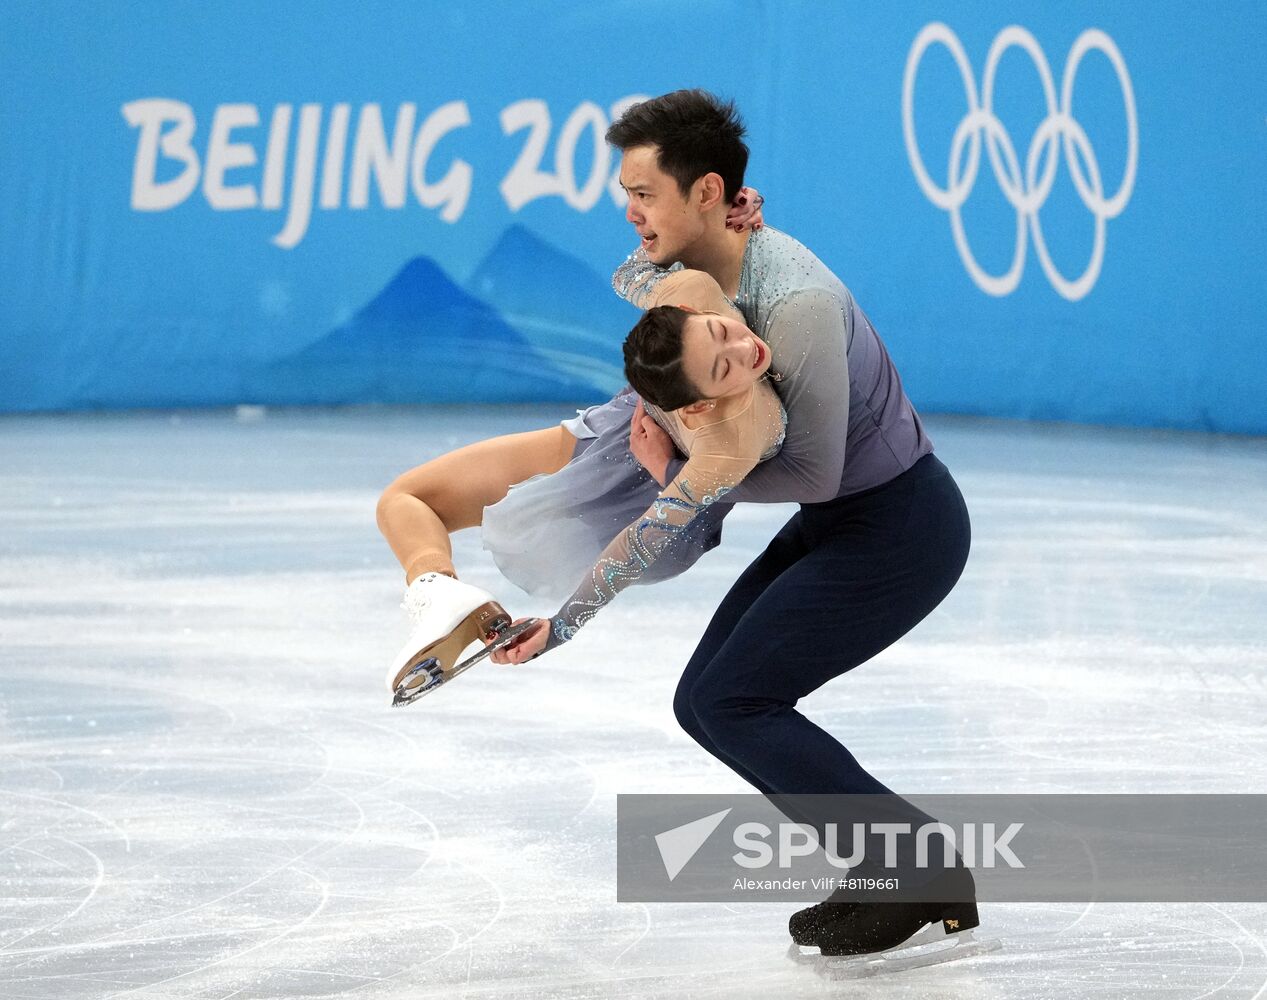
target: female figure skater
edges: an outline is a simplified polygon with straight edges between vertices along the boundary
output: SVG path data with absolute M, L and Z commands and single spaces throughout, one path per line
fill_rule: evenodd
M 499 437 L 462 448 L 409 471 L 393 483 L 378 502 L 378 523 L 407 575 L 405 606 L 415 626 L 387 673 L 388 689 L 405 698 L 438 675 L 410 672 L 416 664 L 434 658 L 443 678 L 464 651 L 510 619 L 488 592 L 456 579 L 448 534 L 482 523 L 484 544 L 507 577 L 531 593 L 557 596 L 571 592 L 581 579 L 596 581 L 600 564 L 612 582 L 604 591 L 606 600 L 631 582 L 651 583 L 681 572 L 719 541 L 716 523 L 694 516 L 743 478 L 759 461 L 778 452 L 786 415 L 766 378 L 770 354 L 708 274 L 681 269 L 659 284 L 643 304 L 675 303 L 697 312 L 680 338 L 641 321 L 625 344 L 626 371 L 633 385 L 611 402 L 586 410 L 555 428 Z M 629 452 L 630 424 L 637 428 L 653 420 L 688 458 L 687 465 L 663 493 L 652 473 L 640 467 Z M 725 371 L 711 396 L 698 392 L 690 374 L 716 365 Z M 686 346 L 685 363 L 658 366 L 654 358 L 679 355 Z M 572 630 L 588 618 L 573 598 Z M 585 598 L 594 611 L 603 602 Z M 657 529 L 642 523 L 654 515 Z

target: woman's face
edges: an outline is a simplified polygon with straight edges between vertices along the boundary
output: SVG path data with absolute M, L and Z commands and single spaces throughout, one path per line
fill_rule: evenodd
M 701 392 L 706 401 L 745 392 L 766 372 L 770 364 L 770 349 L 743 322 L 717 313 L 692 313 L 686 320 L 683 329 L 683 368 L 687 377 Z

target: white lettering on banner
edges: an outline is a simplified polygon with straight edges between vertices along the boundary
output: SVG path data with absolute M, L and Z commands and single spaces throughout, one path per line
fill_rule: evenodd
M 1138 158 L 1137 117 L 1132 85 L 1123 57 L 1112 39 L 1098 28 L 1082 31 L 1066 58 L 1058 104 L 1050 65 L 1036 39 L 1024 28 L 1013 25 L 1002 30 L 991 45 L 985 64 L 980 103 L 973 72 L 960 40 L 948 26 L 937 21 L 922 28 L 907 57 L 902 90 L 903 131 L 909 160 L 920 188 L 934 205 L 949 213 L 954 241 L 967 271 L 979 288 L 991 296 L 1006 296 L 1017 288 L 1023 271 L 1027 244 L 1027 223 L 1044 273 L 1059 295 L 1073 302 L 1085 298 L 1099 278 L 1106 245 L 1106 221 L 1122 213 L 1132 193 Z M 1098 161 L 1085 130 L 1073 116 L 1073 88 L 1081 61 L 1093 49 L 1106 55 L 1117 76 L 1125 107 L 1127 131 L 1127 159 L 1120 185 L 1112 197 L 1106 198 Z M 951 54 L 962 79 L 968 110 L 952 134 L 946 188 L 939 187 L 928 174 L 916 140 L 913 111 L 915 78 L 925 52 L 938 43 Z M 991 275 L 976 261 L 964 229 L 961 210 L 976 183 L 983 134 L 993 175 L 1002 193 L 1017 213 L 1015 243 L 1011 267 L 1002 275 Z M 1057 141 L 1079 196 L 1094 218 L 1094 242 L 1090 260 L 1082 275 L 1072 280 L 1064 278 L 1050 257 L 1038 216 L 1052 189 L 1057 167 Z M 1034 64 L 1044 93 L 1046 116 L 1033 135 L 1025 154 L 1024 173 L 1014 142 L 993 110 L 994 77 L 1003 54 L 1013 46 L 1024 51 Z M 967 163 L 961 166 L 966 146 Z
M 529 99 L 517 102 L 503 109 L 500 118 L 503 131 L 507 136 L 529 127 L 529 136 L 512 168 L 501 183 L 500 189 L 506 203 L 513 213 L 534 199 L 558 193 L 556 178 L 539 170 L 538 166 L 545 152 L 551 127 L 548 107 L 543 100 Z
M 203 190 L 209 204 L 220 211 L 254 208 L 258 200 L 255 188 L 249 184 L 229 186 L 224 185 L 224 174 L 233 168 L 254 166 L 257 160 L 254 148 L 250 144 L 230 142 L 230 134 L 234 128 L 258 126 L 259 116 L 254 104 L 225 104 L 217 107 L 214 117 L 203 176 Z
M 335 105 L 332 114 L 330 130 L 327 139 L 320 198 L 320 207 L 324 209 L 334 209 L 339 207 L 341 201 L 343 166 L 350 113 L 350 105 L 343 103 Z
M 442 180 L 434 184 L 426 183 L 425 176 L 428 159 L 436 144 L 450 131 L 470 124 L 469 109 L 464 101 L 453 101 L 442 106 L 430 115 L 419 131 L 414 144 L 411 165 L 411 182 L 414 193 L 421 204 L 430 208 L 444 207 L 439 215 L 444 221 L 454 223 L 461 217 L 471 193 L 473 170 L 469 164 L 459 159 L 454 161 L 449 171 Z
M 197 186 L 200 170 L 198 158 L 191 146 L 195 125 L 194 113 L 188 104 L 166 99 L 144 99 L 131 102 L 123 106 L 124 117 L 132 127 L 140 129 L 132 179 L 131 207 L 140 211 L 162 211 L 182 203 Z M 160 183 L 156 181 L 158 153 L 160 146 L 165 157 L 183 162 L 186 168 L 174 179 Z M 164 122 L 175 122 L 175 127 L 163 133 Z
M 291 104 L 280 104 L 275 108 L 270 126 L 262 191 L 262 206 L 269 210 L 276 210 L 282 207 L 285 163 L 288 145 L 292 108 Z
M 405 203 L 410 138 L 416 114 L 416 105 L 405 102 L 398 110 L 392 141 L 388 147 L 380 106 L 376 104 L 368 104 L 362 109 L 353 146 L 353 159 L 348 198 L 348 208 L 363 209 L 368 206 L 369 174 L 372 169 L 384 208 L 400 209 Z
M 463 215 L 474 188 L 475 168 L 461 157 L 452 157 L 437 181 L 431 161 L 442 139 L 472 124 L 467 102 L 458 99 L 439 106 L 418 124 L 418 108 L 413 102 L 399 105 L 389 143 L 380 104 L 361 105 L 348 152 L 353 109 L 349 103 L 332 104 L 328 117 L 320 104 L 301 105 L 291 150 L 294 105 L 276 104 L 270 118 L 257 185 L 248 172 L 261 163 L 260 152 L 249 137 L 261 124 L 261 112 L 255 104 L 229 103 L 215 107 L 203 163 L 193 143 L 197 124 L 191 105 L 162 97 L 125 103 L 121 112 L 129 125 L 139 130 L 132 177 L 131 207 L 138 211 L 165 211 L 182 204 L 201 184 L 204 198 L 213 211 L 286 210 L 285 224 L 271 242 L 285 250 L 297 246 L 307 233 L 314 205 L 324 211 L 368 208 L 372 178 L 384 209 L 403 209 L 408 189 L 421 207 L 437 210 L 442 221 L 455 224 Z M 557 136 L 551 173 L 541 169 L 551 138 L 552 124 L 548 105 L 537 98 L 513 102 L 500 113 L 503 134 L 509 136 L 528 128 L 527 140 L 499 189 L 511 212 L 539 198 L 557 197 L 577 211 L 590 212 L 606 191 L 614 204 L 622 209 L 627 202 L 604 135 L 610 122 L 646 96 L 632 95 L 613 103 L 608 112 L 588 100 L 575 106 Z M 160 156 L 184 165 L 177 176 L 160 182 Z M 582 179 L 577 176 L 576 153 L 589 142 L 589 170 Z M 231 170 L 237 183 L 225 183 Z
M 548 106 L 540 99 L 526 99 L 505 107 L 500 116 L 503 133 L 509 136 L 524 129 L 530 130 L 519 156 L 499 187 L 510 211 L 517 211 L 531 201 L 548 196 L 559 196 L 575 209 L 587 213 L 597 204 L 605 186 L 614 203 L 622 209 L 628 200 L 619 183 L 619 168 L 611 172 L 611 152 L 605 140 L 607 126 L 632 105 L 650 99 L 643 95 L 630 95 L 611 105 L 610 118 L 594 103 L 586 101 L 576 107 L 563 126 L 555 150 L 553 174 L 542 171 L 540 165 L 545 155 L 552 126 Z M 591 133 L 593 159 L 585 184 L 578 188 L 575 173 L 575 153 L 581 136 L 588 127 Z
M 292 176 L 290 208 L 284 229 L 271 240 L 276 245 L 285 249 L 290 249 L 296 246 L 306 232 L 310 217 L 322 109 L 320 105 L 306 104 L 301 108 L 298 139 Z
M 610 150 L 604 137 L 608 122 L 603 111 L 592 102 L 584 102 L 576 108 L 565 124 L 556 146 L 555 171 L 564 200 L 574 208 L 586 212 L 594 207 L 604 190 L 610 165 Z M 590 175 L 583 187 L 578 190 L 575 174 L 575 153 L 580 137 L 588 127 L 591 133 L 592 157 Z

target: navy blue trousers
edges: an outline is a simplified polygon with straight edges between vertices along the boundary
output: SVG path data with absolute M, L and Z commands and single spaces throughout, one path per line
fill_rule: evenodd
M 970 547 L 970 521 L 961 493 L 946 467 L 931 453 L 889 483 L 861 493 L 823 503 L 803 505 L 732 587 L 715 614 L 682 675 L 673 706 L 679 723 L 699 744 L 767 795 L 838 793 L 894 794 L 866 771 L 840 741 L 796 710 L 798 700 L 832 679 L 869 660 L 913 628 L 939 604 L 960 578 Z

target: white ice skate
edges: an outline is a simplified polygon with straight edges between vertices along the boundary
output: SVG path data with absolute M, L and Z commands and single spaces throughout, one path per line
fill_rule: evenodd
M 388 671 L 386 679 L 388 690 L 400 700 L 412 700 L 411 695 L 420 694 L 417 688 L 435 686 L 449 678 L 463 653 L 471 646 L 482 646 L 485 641 L 495 638 L 508 627 L 512 619 L 487 591 L 440 573 L 428 573 L 416 578 L 407 589 L 401 606 L 409 615 L 413 624 L 412 631 Z M 414 667 L 430 658 L 438 661 L 428 670 L 411 673 Z

